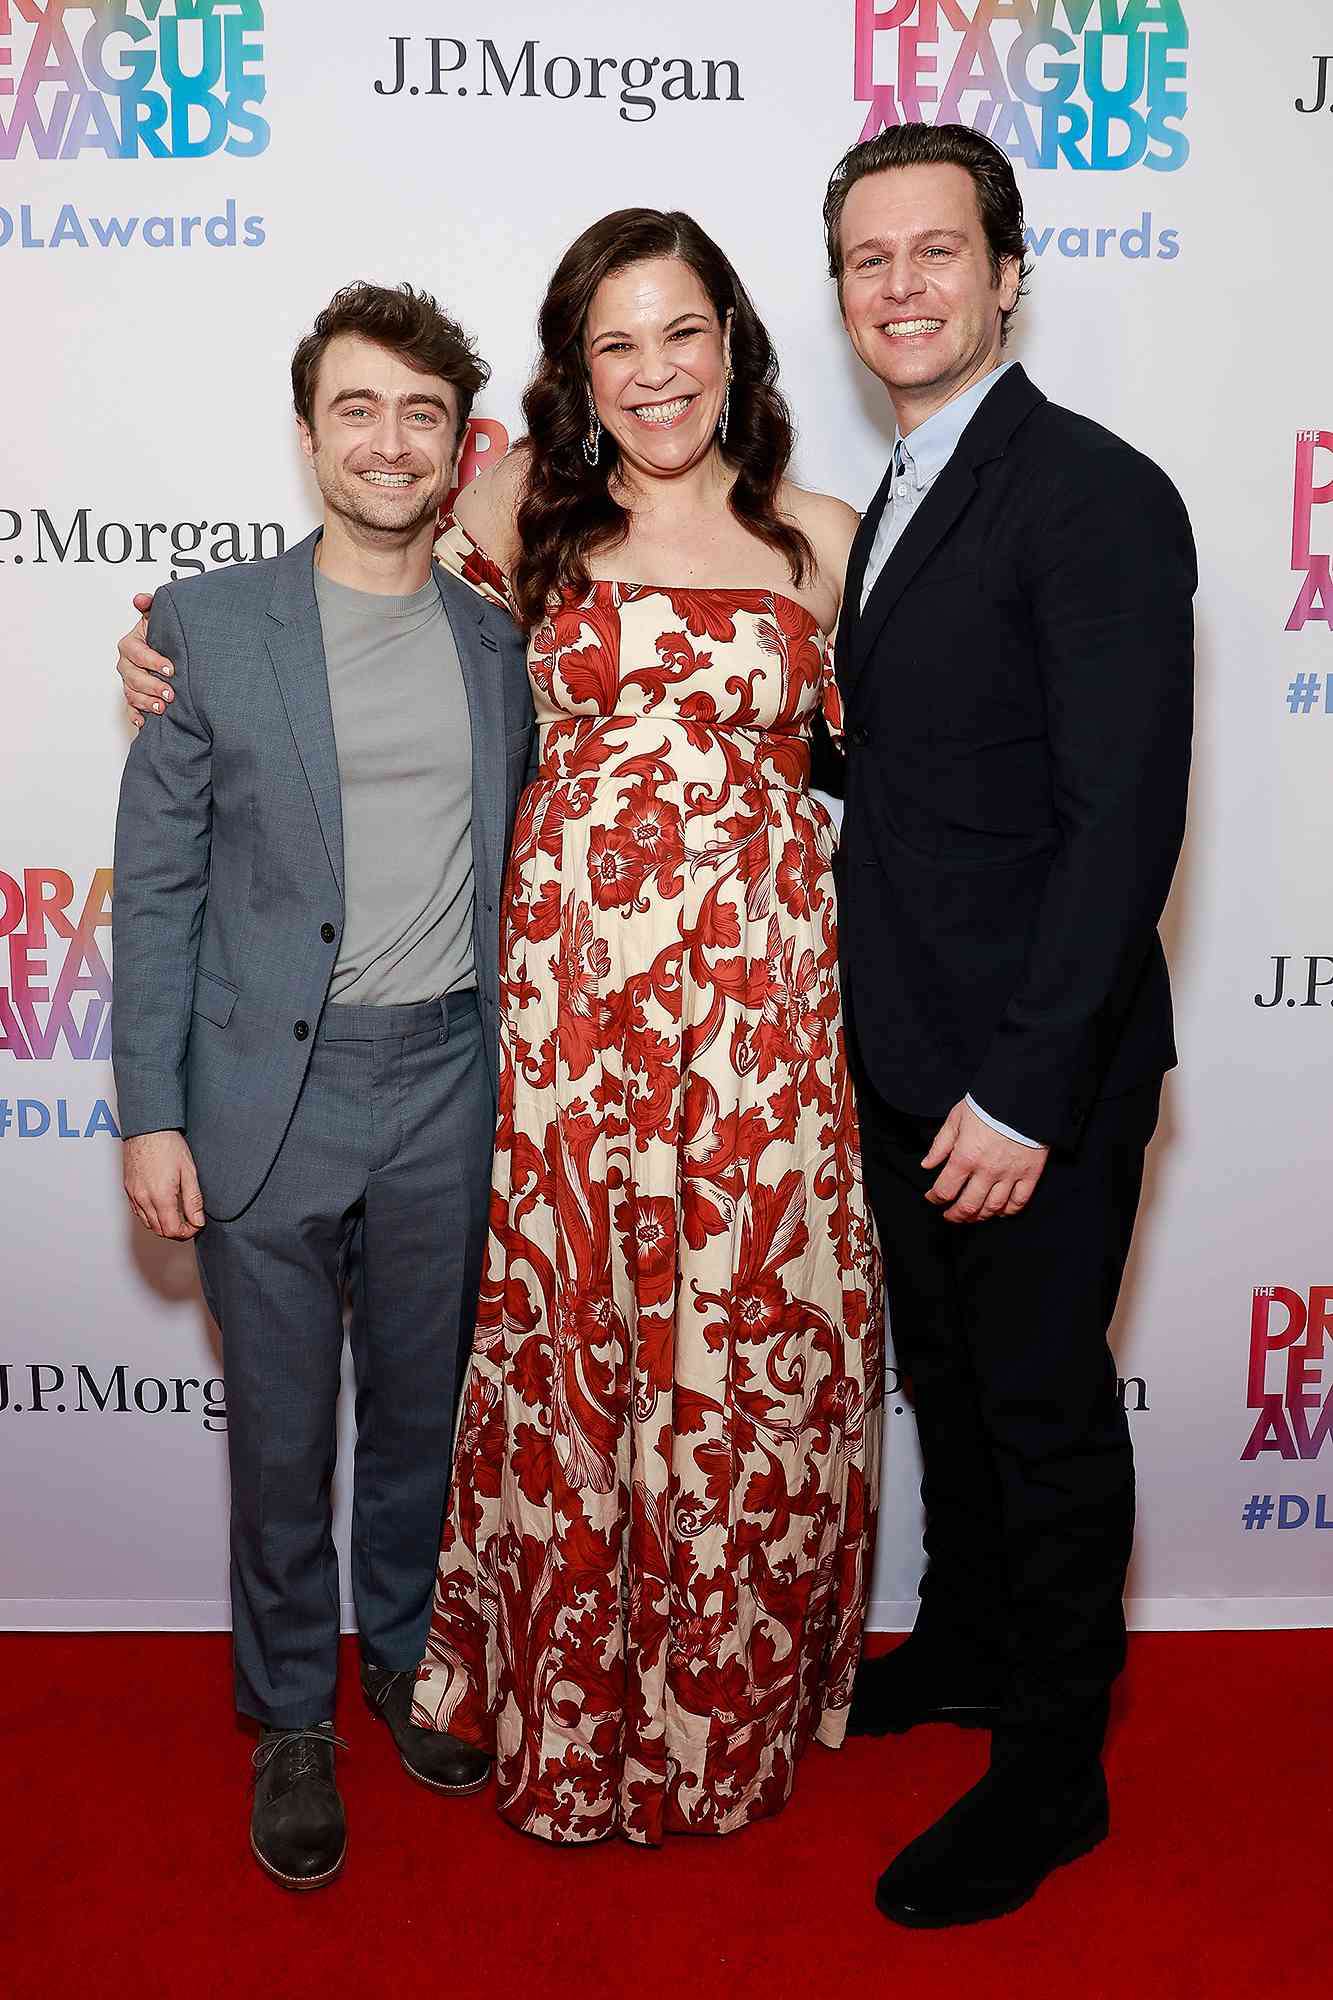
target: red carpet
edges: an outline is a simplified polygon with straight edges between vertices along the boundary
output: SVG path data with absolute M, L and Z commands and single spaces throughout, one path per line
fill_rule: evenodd
M 1109 1756 L 1113 1837 L 1092 1856 L 1056 1874 L 1020 1914 L 966 1931 L 913 1935 L 885 1923 L 870 1900 L 876 1874 L 983 1767 L 985 1739 L 942 1729 L 809 1754 L 784 1815 L 726 1840 L 680 1839 L 648 1853 L 621 1843 L 557 1852 L 502 1826 L 488 1794 L 455 1803 L 410 1783 L 361 1706 L 349 1648 L 339 1726 L 353 1746 L 340 1763 L 351 1832 L 346 1873 L 331 1889 L 293 1897 L 262 1879 L 245 1844 L 249 1740 L 231 1721 L 225 1638 L 126 1635 L 0 1638 L 4 1675 L 0 1989 L 11 2000 L 341 1995 L 367 2000 L 480 1995 L 786 2000 L 786 1996 L 1088 2000 L 1145 1994 L 1191 2000 L 1327 1995 L 1333 1982 L 1333 1633 L 1139 1636 L 1133 1643 Z

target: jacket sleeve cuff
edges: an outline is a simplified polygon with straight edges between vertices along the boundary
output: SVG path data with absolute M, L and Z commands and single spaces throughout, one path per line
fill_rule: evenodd
M 182 1083 L 176 1076 L 139 1071 L 130 1082 L 117 1080 L 118 1125 L 122 1139 L 165 1130 L 186 1130 L 186 1102 Z

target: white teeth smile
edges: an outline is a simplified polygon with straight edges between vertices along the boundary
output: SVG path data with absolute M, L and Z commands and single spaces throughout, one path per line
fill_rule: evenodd
M 389 486 L 404 486 L 413 483 L 414 475 L 402 474 L 393 474 L 371 471 L 366 471 L 359 476 L 373 484 Z
M 937 319 L 915 319 L 917 320 L 885 324 L 881 330 L 890 338 L 904 337 L 933 332 L 942 327 L 943 322 Z
M 668 425 L 683 413 L 692 399 L 687 396 L 669 402 L 635 407 L 632 413 L 642 420 L 663 426 Z

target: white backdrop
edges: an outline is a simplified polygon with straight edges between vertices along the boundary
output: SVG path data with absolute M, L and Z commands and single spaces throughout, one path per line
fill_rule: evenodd
M 118 770 L 128 738 L 110 663 L 132 590 L 297 539 L 316 515 L 287 406 L 289 351 L 335 286 L 358 276 L 428 285 L 475 331 L 495 370 L 478 448 L 516 430 L 541 287 L 566 242 L 608 207 L 685 206 L 730 250 L 774 335 L 800 428 L 799 476 L 863 505 L 881 473 L 892 426 L 881 391 L 850 357 L 822 261 L 819 207 L 828 170 L 850 140 L 900 114 L 981 122 L 1014 151 L 1038 253 L 1012 348 L 1047 393 L 1109 424 L 1161 462 L 1185 492 L 1201 547 L 1199 721 L 1191 832 L 1167 925 L 1184 1062 L 1169 1088 L 1116 1338 L 1140 1463 L 1141 1526 L 1130 1613 L 1139 1626 L 1329 1623 L 1333 1513 L 1333 1261 L 1328 1220 L 1333 944 L 1328 887 L 1333 837 L 1333 391 L 1326 346 L 1333 288 L 1325 247 L 1333 38 L 1321 0 L 986 0 L 667 0 L 581 0 L 578 7 L 401 0 L 376 18 L 343 0 L 134 0 L 91 7 L 0 0 L 0 326 L 7 397 L 0 468 L 0 582 L 5 673 L 0 732 L 0 1330 L 0 1625 L 212 1626 L 226 1621 L 225 1440 L 220 1360 L 186 1249 L 157 1244 L 132 1225 L 120 1194 L 108 1047 L 109 868 Z M 892 1396 L 875 1623 L 909 1624 L 920 1550 L 911 1419 Z

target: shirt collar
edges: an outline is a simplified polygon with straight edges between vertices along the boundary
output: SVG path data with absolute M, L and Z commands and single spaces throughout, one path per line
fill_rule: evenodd
M 918 493 L 924 492 L 951 458 L 970 420 L 994 385 L 1016 362 L 1008 361 L 983 376 L 967 390 L 946 404 L 905 436 L 895 433 L 895 461 L 906 468 L 907 476 Z

